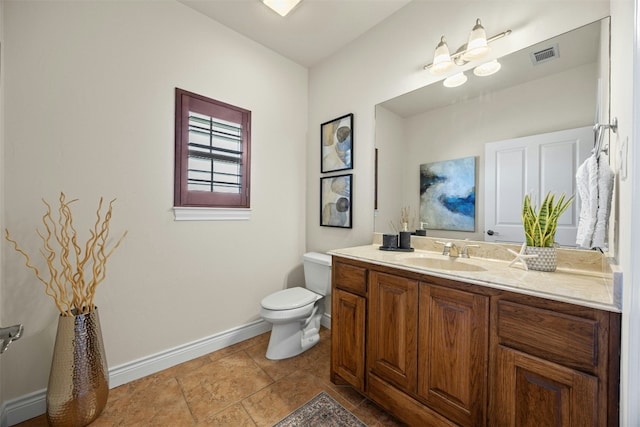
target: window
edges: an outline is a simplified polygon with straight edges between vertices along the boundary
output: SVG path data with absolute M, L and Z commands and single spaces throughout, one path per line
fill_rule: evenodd
M 250 208 L 249 190 L 250 186 L 250 128 L 251 112 L 247 110 L 224 103 L 176 88 L 175 159 L 174 205 L 177 207 Z

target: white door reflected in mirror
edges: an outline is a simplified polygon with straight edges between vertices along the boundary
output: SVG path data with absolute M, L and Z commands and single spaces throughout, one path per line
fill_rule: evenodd
M 562 246 L 575 247 L 580 204 L 577 195 L 575 176 L 578 167 L 589 155 L 593 146 L 593 127 L 582 127 L 578 128 L 489 143 L 485 144 L 485 181 L 484 188 L 495 191 L 485 191 L 485 219 L 486 241 L 499 242 L 524 242 L 524 234 L 521 217 L 523 198 L 529 193 L 538 204 L 542 197 L 549 192 L 571 196 L 576 194 L 576 201 L 560 218 L 555 240 Z

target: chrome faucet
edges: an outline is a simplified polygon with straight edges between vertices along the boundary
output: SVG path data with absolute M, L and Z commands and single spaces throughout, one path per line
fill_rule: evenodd
M 468 248 L 473 247 L 480 247 L 476 244 L 463 245 L 461 248 L 452 242 L 447 242 L 437 241 L 435 242 L 443 245 L 443 253 L 441 254 L 451 257 L 470 258 Z
M 459 249 L 454 243 L 450 242 L 442 242 L 438 241 L 437 243 L 443 244 L 443 253 L 441 254 L 451 257 L 456 257 L 460 256 Z

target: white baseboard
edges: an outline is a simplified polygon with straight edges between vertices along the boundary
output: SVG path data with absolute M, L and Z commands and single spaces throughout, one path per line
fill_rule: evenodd
M 9 401 L 3 405 L 2 418 L 0 423 L 2 427 L 11 426 L 40 415 L 46 413 L 46 388 Z
M 331 315 L 324 313 L 321 319 L 321 325 L 327 328 L 327 329 L 331 329 Z
M 271 330 L 271 325 L 263 320 L 258 320 L 253 322 L 183 345 L 143 358 L 114 367 L 109 370 L 110 388 L 114 388 L 182 363 L 246 340 Z M 11 426 L 46 413 L 46 389 L 37 391 L 6 402 L 2 407 L 2 415 L 0 419 L 0 426 L 4 427 Z M 321 320 L 321 324 L 330 330 L 331 324 L 331 317 L 325 313 Z
M 110 389 L 163 370 L 184 362 L 191 360 L 248 339 L 269 331 L 272 326 L 263 320 L 259 320 L 225 331 L 215 335 L 189 343 L 146 357 L 109 369 Z

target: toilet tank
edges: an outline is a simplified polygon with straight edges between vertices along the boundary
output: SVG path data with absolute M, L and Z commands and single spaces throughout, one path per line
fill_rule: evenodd
M 331 283 L 331 256 L 323 253 L 310 252 L 303 255 L 303 262 L 305 281 L 305 287 L 310 290 L 321 295 L 326 295 L 330 293 Z

